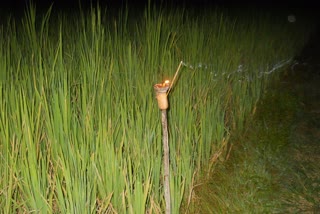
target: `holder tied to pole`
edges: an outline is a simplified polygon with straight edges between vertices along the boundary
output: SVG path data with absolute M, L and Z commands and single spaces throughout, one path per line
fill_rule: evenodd
M 169 88 L 169 82 L 168 80 L 161 84 L 156 84 L 155 83 L 154 88 L 156 95 L 156 97 L 158 101 L 158 105 L 159 109 L 163 110 L 167 109 L 169 105 L 168 102 L 167 96 L 167 92 Z

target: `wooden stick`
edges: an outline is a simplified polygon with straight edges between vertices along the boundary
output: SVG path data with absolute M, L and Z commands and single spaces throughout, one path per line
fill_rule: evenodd
M 176 71 L 172 81 L 171 82 L 171 83 L 167 92 L 167 96 L 168 95 L 173 85 L 176 78 L 181 67 L 183 63 L 183 61 L 181 61 Z
M 164 194 L 166 206 L 166 214 L 171 214 L 171 207 L 170 188 L 170 174 L 169 155 L 169 149 L 168 138 L 167 119 L 167 110 L 165 109 L 163 110 L 162 111 L 162 118 L 163 138 L 163 148 L 164 156 L 163 154 L 164 172 Z

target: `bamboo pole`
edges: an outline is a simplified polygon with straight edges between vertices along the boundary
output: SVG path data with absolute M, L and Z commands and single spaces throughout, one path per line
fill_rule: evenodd
M 171 212 L 171 206 L 170 187 L 170 172 L 169 153 L 168 135 L 167 122 L 167 110 L 162 110 L 162 118 L 163 138 L 163 148 L 164 154 L 163 158 L 164 170 L 164 193 L 166 205 L 166 214 L 170 214 Z
M 170 185 L 170 168 L 169 153 L 168 132 L 167 115 L 168 101 L 167 96 L 167 92 L 169 88 L 169 82 L 166 82 L 162 84 L 158 84 L 154 85 L 154 89 L 156 93 L 156 97 L 158 101 L 158 106 L 161 111 L 162 134 L 163 136 L 163 159 L 164 171 L 163 175 L 164 183 L 164 195 L 165 199 L 166 209 L 165 213 L 167 214 L 171 214 L 171 206 Z

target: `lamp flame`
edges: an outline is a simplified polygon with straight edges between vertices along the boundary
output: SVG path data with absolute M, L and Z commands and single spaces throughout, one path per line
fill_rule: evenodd
M 164 87 L 169 85 L 170 81 L 169 80 L 165 80 L 163 84 L 161 85 Z

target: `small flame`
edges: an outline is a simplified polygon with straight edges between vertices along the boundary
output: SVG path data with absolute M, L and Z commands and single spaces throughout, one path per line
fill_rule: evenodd
M 163 86 L 169 85 L 170 81 L 169 80 L 165 80 L 163 84 Z

